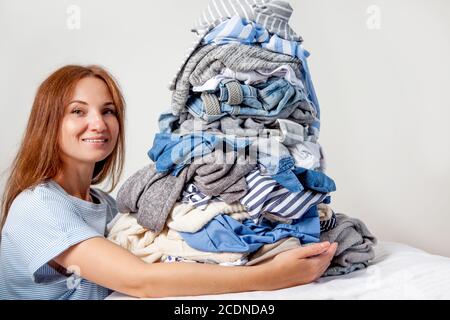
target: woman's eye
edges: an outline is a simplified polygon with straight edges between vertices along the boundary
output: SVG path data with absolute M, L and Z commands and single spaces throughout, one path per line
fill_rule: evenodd
M 82 115 L 83 113 L 83 111 L 79 109 L 75 109 L 70 113 L 78 115 Z
M 115 115 L 116 113 L 114 109 L 106 109 L 104 112 L 104 114 L 110 114 Z

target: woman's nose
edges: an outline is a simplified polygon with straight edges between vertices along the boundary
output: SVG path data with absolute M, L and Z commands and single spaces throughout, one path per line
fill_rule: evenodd
M 101 114 L 97 114 L 97 113 L 92 116 L 90 123 L 91 128 L 97 131 L 101 132 L 105 130 L 106 130 L 107 127 L 105 122 Z

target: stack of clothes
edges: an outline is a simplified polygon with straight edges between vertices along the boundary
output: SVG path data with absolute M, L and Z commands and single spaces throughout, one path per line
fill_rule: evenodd
M 211 263 L 225 265 L 254 265 L 265 262 L 281 252 L 320 241 L 338 242 L 338 248 L 331 265 L 323 276 L 340 275 L 364 268 L 374 256 L 373 247 L 377 241 L 361 220 L 334 213 L 330 206 L 330 194 L 336 190 L 335 182 L 325 174 L 326 164 L 323 150 L 318 141 L 320 129 L 320 111 L 307 63 L 308 52 L 302 48 L 302 39 L 288 25 L 293 10 L 287 2 L 275 0 L 212 0 L 193 30 L 199 36 L 170 87 L 173 92 L 171 109 L 159 117 L 160 132 L 156 136 L 148 155 L 152 163 L 138 171 L 125 182 L 118 193 L 117 202 L 120 213 L 109 227 L 109 239 L 127 249 L 147 262 L 180 262 Z

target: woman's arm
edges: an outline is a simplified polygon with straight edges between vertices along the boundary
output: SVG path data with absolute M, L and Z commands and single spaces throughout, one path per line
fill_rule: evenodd
M 271 290 L 309 283 L 319 278 L 328 267 L 336 249 L 336 245 L 327 243 L 298 248 L 278 255 L 270 262 L 257 266 L 247 267 L 243 266 L 233 267 L 205 264 L 181 263 L 162 263 L 148 264 L 121 247 L 103 238 L 98 237 L 84 241 L 70 248 L 53 260 L 70 271 L 74 267 L 79 270 L 81 277 L 105 287 L 129 295 L 139 297 L 156 297 L 213 294 L 262 290 Z

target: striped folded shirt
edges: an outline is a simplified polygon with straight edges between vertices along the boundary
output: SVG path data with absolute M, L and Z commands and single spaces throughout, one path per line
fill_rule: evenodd
M 262 176 L 259 170 L 253 170 L 246 178 L 249 190 L 249 193 L 240 200 L 241 204 L 245 206 L 251 218 L 255 220 L 260 218 L 266 212 L 288 219 L 300 219 L 310 208 L 323 202 L 330 195 L 326 193 L 321 193 L 306 189 L 300 192 L 291 192 L 279 184 L 269 176 Z

